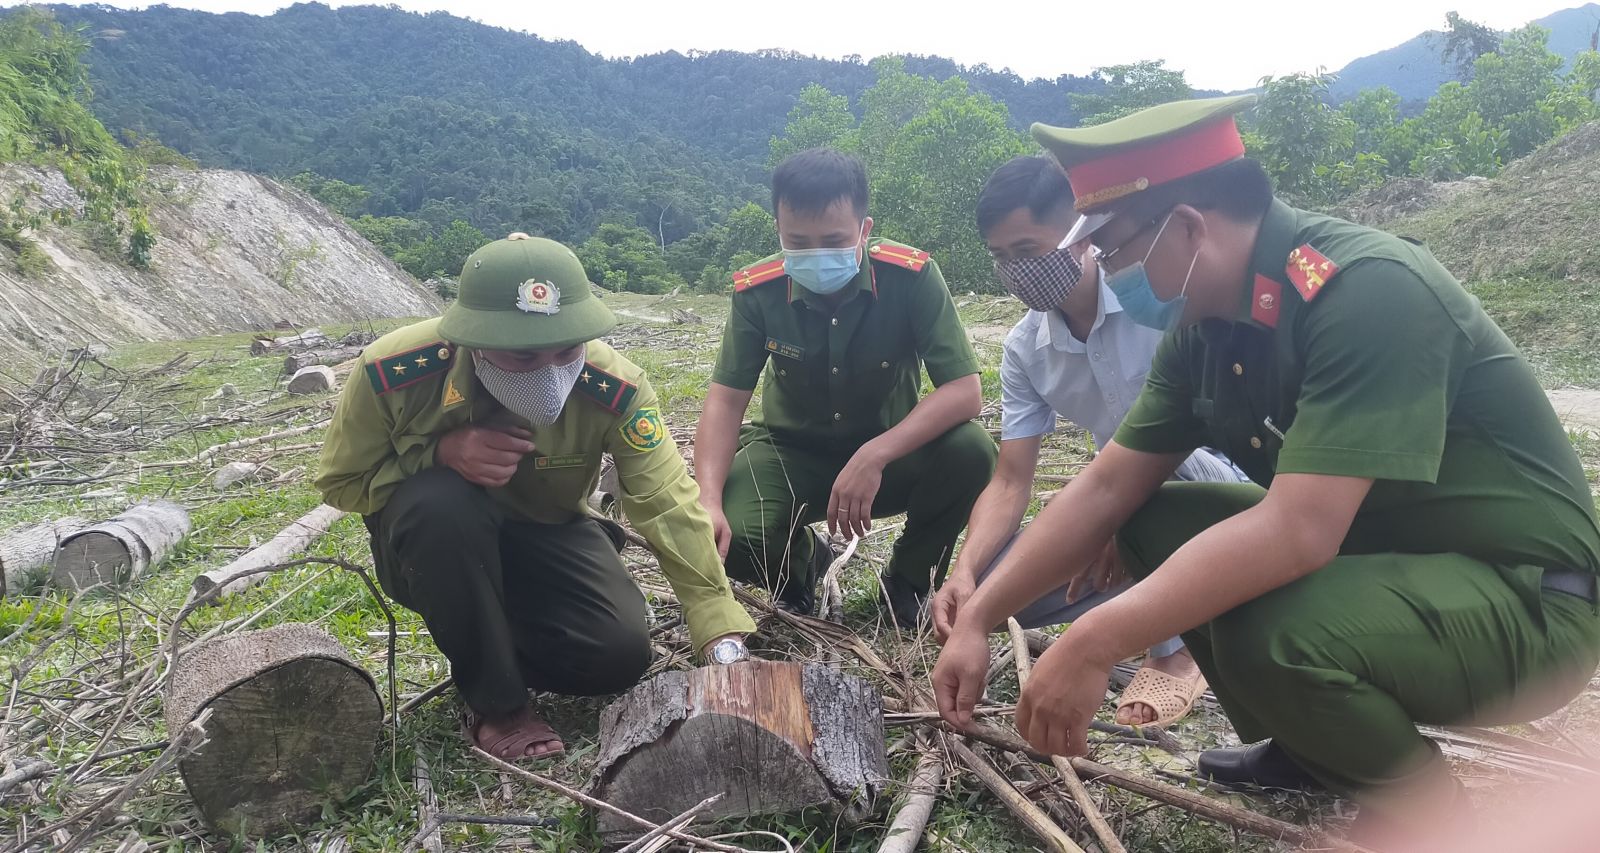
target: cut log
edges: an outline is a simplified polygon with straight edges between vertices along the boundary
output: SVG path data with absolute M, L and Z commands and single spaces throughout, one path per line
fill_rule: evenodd
M 67 537 L 90 525 L 90 521 L 74 516 L 69 516 L 24 528 L 0 538 L 0 596 L 16 593 L 29 587 L 46 573 L 61 542 Z
M 268 339 L 256 339 L 251 346 L 251 354 L 255 356 L 320 348 L 330 346 L 333 342 L 321 330 L 313 328 L 295 335 Z
M 305 367 L 317 365 L 335 365 L 359 356 L 365 346 L 357 345 L 355 346 L 340 346 L 332 348 L 311 350 L 286 356 L 284 364 L 284 374 L 292 376 Z
M 113 519 L 93 525 L 63 538 L 54 558 L 52 581 L 61 588 L 77 591 L 100 583 L 116 585 L 130 582 L 164 559 L 190 530 L 190 516 L 184 508 L 171 502 L 157 501 L 135 505 Z
M 347 513 L 327 505 L 321 505 L 282 530 L 266 543 L 246 553 L 230 563 L 196 577 L 193 583 L 194 596 L 199 597 L 220 586 L 225 588 L 210 600 L 212 604 L 218 603 L 222 599 L 263 581 L 271 574 L 266 572 L 238 577 L 247 572 L 285 562 L 308 547 Z
M 244 462 L 232 462 L 219 469 L 213 479 L 213 488 L 219 491 L 225 491 L 239 484 L 256 479 L 262 468 L 259 464 Z
M 331 368 L 323 365 L 312 365 L 301 369 L 295 373 L 289 382 L 287 390 L 292 394 L 310 394 L 326 392 L 336 385 L 334 373 Z
M 231 836 L 274 838 L 300 827 L 320 814 L 325 804 L 345 799 L 369 779 L 381 728 L 382 710 L 373 676 L 352 662 L 344 648 L 327 632 L 309 625 L 290 623 L 263 630 L 233 635 L 200 648 L 176 663 L 163 708 L 168 731 L 178 731 L 204 709 L 210 709 L 206 743 L 179 762 L 180 776 L 208 825 Z
M 711 795 L 727 794 L 701 816 L 716 819 L 795 812 L 812 806 L 838 811 L 846 822 L 857 822 L 869 812 L 888 775 L 881 696 L 870 683 L 824 666 L 754 660 L 737 664 L 663 673 L 633 689 L 602 712 L 597 766 L 591 788 L 594 796 L 656 823 L 672 819 Z M 638 828 L 612 815 L 600 815 L 598 828 L 612 843 L 638 834 Z

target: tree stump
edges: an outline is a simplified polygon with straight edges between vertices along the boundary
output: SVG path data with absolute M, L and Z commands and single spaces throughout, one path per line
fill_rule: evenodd
M 342 801 L 369 779 L 382 723 L 382 708 L 372 676 L 352 662 L 344 648 L 327 632 L 309 625 L 290 623 L 263 630 L 234 635 L 205 646 L 178 661 L 164 699 L 167 730 L 176 732 L 206 708 L 212 709 L 205 744 L 179 762 L 179 772 L 207 824 L 231 836 L 276 837 L 316 817 L 325 803 Z
M 90 525 L 87 520 L 72 515 L 24 528 L 0 538 L 0 596 L 16 593 L 33 584 L 51 563 L 61 542 L 64 538 Z
M 157 501 L 135 505 L 114 518 L 91 526 L 63 538 L 55 556 L 51 581 L 68 590 L 80 590 L 99 583 L 116 584 L 128 583 L 162 561 L 190 530 L 190 516 L 184 508 L 171 502 Z
M 334 365 L 359 357 L 365 346 L 339 346 L 328 349 L 316 349 L 289 355 L 285 358 L 283 374 L 293 376 L 306 367 L 317 365 Z
M 287 388 L 288 392 L 292 394 L 310 394 L 328 391 L 336 384 L 335 375 L 332 369 L 323 365 L 314 365 L 302 368 L 295 373 L 289 382 Z
M 591 788 L 593 795 L 641 817 L 662 823 L 719 792 L 726 796 L 702 816 L 707 820 L 794 812 L 811 806 L 840 811 L 850 823 L 865 817 L 888 775 L 881 696 L 869 683 L 825 666 L 756 660 L 683 672 L 666 672 L 634 688 L 602 712 L 598 762 Z M 638 828 L 607 814 L 599 816 L 598 828 L 612 843 L 639 834 Z

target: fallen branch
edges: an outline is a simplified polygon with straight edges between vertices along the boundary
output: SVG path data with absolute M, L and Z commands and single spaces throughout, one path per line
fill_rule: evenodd
M 211 709 L 205 709 L 177 734 L 166 749 L 156 759 L 129 782 L 81 812 L 38 834 L 44 835 L 82 821 L 88 821 L 82 830 L 59 849 L 60 853 L 72 853 L 93 838 L 102 822 L 117 811 L 155 776 L 202 744 L 205 739 L 205 727 L 211 716 Z
M 638 853 L 648 847 L 654 848 L 653 841 L 661 839 L 663 843 L 670 843 L 669 839 L 662 838 L 665 834 L 688 824 L 698 815 L 722 799 L 726 793 L 720 793 L 705 799 L 676 817 L 664 823 L 623 847 L 616 853 Z
M 921 749 L 919 760 L 906 786 L 902 799 L 886 832 L 877 853 L 913 853 L 930 818 L 944 774 L 944 764 L 939 753 L 923 738 L 919 738 Z
M 1360 851 L 1364 849 L 1346 842 L 1330 838 L 1314 830 L 1281 821 L 1173 786 L 1082 758 L 1071 758 L 1071 766 L 1087 781 L 1110 785 L 1166 804 L 1231 827 L 1275 840 L 1323 850 Z M 963 731 L 941 720 L 932 725 L 948 733 L 962 735 L 1002 750 L 1018 752 L 1041 764 L 1051 764 L 1051 757 L 1036 750 L 1012 735 L 984 727 L 974 726 Z
M 945 737 L 944 741 L 948 750 L 974 773 L 978 778 L 1021 822 L 1050 848 L 1058 853 L 1085 853 L 1082 849 L 1035 804 L 1019 792 L 1006 777 L 985 758 L 974 751 L 958 737 Z
M 608 812 L 647 830 L 659 829 L 659 825 L 574 789 L 500 759 L 473 744 L 471 751 L 500 769 L 509 772 L 586 806 Z M 678 830 L 667 830 L 663 834 L 704 848 L 732 853 L 749 853 L 742 848 L 727 845 L 688 834 Z
M 408 850 L 420 847 L 431 853 L 441 853 L 444 849 L 442 840 L 438 833 L 439 824 L 438 817 L 439 813 L 437 797 L 432 787 L 430 770 L 424 757 L 420 752 L 416 755 L 413 776 L 414 785 L 419 798 L 418 815 L 422 827 L 417 836 L 413 838 Z
M 16 762 L 11 770 L 0 776 L 0 797 L 4 796 L 10 789 L 24 783 L 38 779 L 50 774 L 55 769 L 48 762 L 29 758 L 22 758 Z
M 1051 763 L 1060 775 L 1063 782 L 1106 853 L 1127 853 L 1116 833 L 1102 815 L 1089 792 L 1070 763 L 1062 756 L 1051 756 Z M 1032 666 L 1027 641 L 1020 623 L 1014 618 L 1008 618 L 1008 625 L 1012 641 L 1019 691 L 1025 688 L 1031 676 Z
M 169 463 L 160 463 L 144 467 L 148 468 L 206 464 L 222 453 L 302 435 L 327 426 L 327 419 L 315 423 L 278 431 L 259 436 L 241 439 L 208 447 L 190 458 Z
M 254 569 L 281 564 L 294 555 L 304 550 L 329 530 L 332 525 L 346 515 L 344 511 L 324 504 L 296 520 L 267 542 L 224 566 L 201 574 L 193 582 L 194 596 L 209 596 L 210 603 L 217 604 L 223 599 L 264 581 L 267 575 L 263 573 L 246 573 Z
M 822 579 L 822 595 L 819 611 L 825 619 L 835 622 L 841 622 L 843 617 L 843 598 L 838 577 L 843 567 L 854 555 L 861 541 L 860 536 L 852 536 L 842 554 L 831 562 Z

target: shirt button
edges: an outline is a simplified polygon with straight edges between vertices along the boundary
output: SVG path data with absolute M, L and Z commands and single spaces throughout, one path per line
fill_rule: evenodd
M 1092 355 L 1093 360 L 1098 362 L 1103 360 L 1103 354 L 1098 352 L 1097 352 Z
M 786 376 L 787 374 L 786 369 L 782 369 L 780 368 L 778 372 L 780 376 Z
M 1260 438 L 1256 436 L 1252 436 L 1250 440 L 1250 445 L 1255 449 L 1260 449 L 1262 446 L 1262 442 Z
M 1235 363 L 1232 368 L 1235 375 L 1238 376 L 1242 376 L 1244 371 L 1243 365 L 1239 363 Z
M 840 421 L 842 418 L 842 414 L 835 412 L 832 418 L 836 421 Z
M 838 367 L 835 367 L 831 368 L 831 373 L 835 375 L 836 375 L 840 372 L 839 371 Z
M 835 317 L 836 318 L 832 318 L 831 323 L 834 327 L 839 325 L 839 319 Z
M 882 368 L 887 368 L 890 366 L 890 362 L 884 361 L 880 364 Z

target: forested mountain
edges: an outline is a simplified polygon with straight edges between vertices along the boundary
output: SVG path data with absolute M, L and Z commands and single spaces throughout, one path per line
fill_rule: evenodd
M 564 239 L 583 239 L 604 219 L 624 214 L 668 242 L 687 236 L 745 200 L 759 199 L 769 139 L 780 132 L 801 88 L 813 82 L 854 99 L 875 81 L 873 69 L 860 62 L 828 61 L 781 52 L 654 55 L 624 62 L 602 59 L 577 45 L 489 27 L 442 13 L 421 15 L 390 8 L 300 4 L 266 17 L 198 12 L 158 6 L 140 12 L 100 7 L 52 7 L 63 23 L 82 26 L 95 38 L 88 62 L 95 88 L 94 108 L 109 128 L 147 133 L 202 162 L 285 176 L 307 171 L 365 187 L 371 194 L 356 213 L 416 218 L 439 230 L 459 217 L 490 233 L 526 228 Z M 1012 123 L 1072 121 L 1067 93 L 1103 86 L 1089 77 L 1030 82 L 985 68 L 965 69 L 939 58 L 907 58 L 907 71 L 941 79 L 957 74 L 1009 107 Z
M 1393 90 L 1407 103 L 1428 99 L 1446 82 L 1457 79 L 1456 69 L 1444 57 L 1445 41 L 1441 32 L 1429 32 L 1417 36 L 1399 45 L 1353 61 L 1338 71 L 1330 92 L 1335 99 L 1342 100 L 1352 97 L 1362 90 L 1385 86 Z M 1531 22 L 1550 30 L 1549 49 L 1568 62 L 1583 51 L 1590 50 L 1600 26 L 1600 3 L 1589 4 L 1556 12 Z

